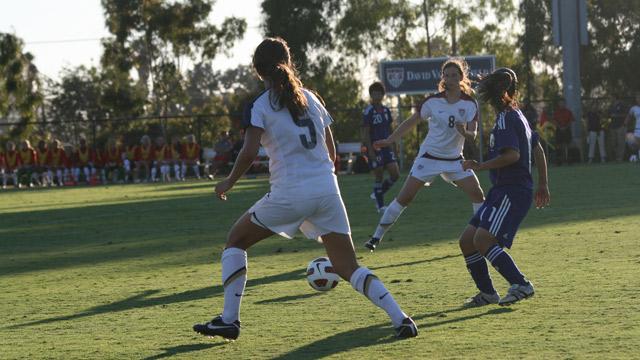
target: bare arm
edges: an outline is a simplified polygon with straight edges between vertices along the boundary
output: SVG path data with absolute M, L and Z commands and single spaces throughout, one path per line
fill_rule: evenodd
M 248 127 L 245 133 L 244 144 L 237 157 L 231 172 L 227 177 L 216 185 L 215 191 L 220 199 L 226 200 L 226 192 L 230 190 L 244 173 L 246 172 L 253 163 L 258 153 L 260 146 L 260 139 L 264 130 L 256 127 Z
M 367 147 L 367 152 L 370 159 L 375 159 L 375 153 L 372 142 L 371 141 L 370 132 L 370 128 L 369 126 L 365 126 L 361 128 L 362 143 Z
M 547 165 L 546 158 L 544 151 L 540 143 L 534 148 L 534 153 L 533 153 L 538 173 L 538 187 L 535 194 L 535 203 L 537 208 L 542 208 L 549 205 L 550 201 L 550 193 L 548 187 Z
M 420 113 L 416 112 L 398 126 L 395 130 L 387 139 L 375 141 L 375 145 L 379 147 L 384 147 L 389 146 L 395 142 L 402 137 L 414 127 L 415 127 L 420 119 Z
M 487 170 L 492 169 L 500 168 L 508 166 L 518 161 L 520 156 L 520 153 L 514 149 L 506 148 L 501 154 L 494 158 L 488 161 L 480 163 L 474 160 L 465 160 L 462 165 L 464 170 L 471 169 L 475 171 Z
M 336 152 L 335 143 L 333 137 L 332 132 L 329 126 L 328 125 L 325 129 L 325 140 L 329 155 L 330 158 L 332 162 L 336 162 Z
M 466 124 L 462 123 L 456 123 L 456 130 L 463 136 L 468 140 L 471 141 L 475 140 L 477 133 L 478 122 L 474 120 Z

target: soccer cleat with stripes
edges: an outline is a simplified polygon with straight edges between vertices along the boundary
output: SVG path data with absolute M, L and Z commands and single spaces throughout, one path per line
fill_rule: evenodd
M 396 337 L 400 339 L 415 337 L 418 335 L 418 330 L 416 324 L 410 317 L 406 317 L 402 322 L 400 326 L 395 328 Z
M 378 245 L 380 241 L 380 239 L 373 237 L 372 237 L 366 242 L 365 242 L 364 246 L 372 252 L 375 250 Z
M 193 330 L 203 335 L 210 336 L 219 336 L 225 339 L 232 340 L 237 339 L 240 333 L 240 322 L 237 320 L 232 323 L 228 324 L 224 322 L 220 316 L 217 316 L 209 322 L 202 324 L 197 324 L 193 326 Z
M 483 292 L 479 292 L 479 293 L 472 297 L 466 299 L 463 305 L 465 308 L 469 308 L 478 307 L 491 304 L 497 304 L 500 299 L 499 293 L 489 294 Z
M 502 306 L 507 306 L 515 303 L 519 301 L 530 297 L 534 295 L 535 291 L 532 283 L 528 282 L 526 285 L 514 284 L 509 288 L 507 294 L 499 300 L 498 304 Z

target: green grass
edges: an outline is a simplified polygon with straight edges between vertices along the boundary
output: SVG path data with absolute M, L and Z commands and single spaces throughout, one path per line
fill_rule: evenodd
M 640 168 L 627 164 L 600 166 L 551 168 L 552 207 L 542 210 L 530 210 L 510 252 L 537 287 L 536 297 L 509 308 L 489 307 L 461 310 L 461 301 L 476 292 L 457 247 L 457 237 L 470 216 L 471 206 L 461 192 L 441 181 L 421 192 L 390 233 L 377 253 L 362 252 L 362 245 L 379 220 L 368 197 L 372 182 L 370 176 L 342 176 L 340 181 L 360 262 L 376 271 L 406 312 L 413 315 L 421 330 L 419 338 L 396 342 L 386 315 L 343 282 L 330 293 L 315 293 L 306 283 L 303 272 L 309 260 L 324 254 L 321 245 L 299 237 L 293 240 L 272 237 L 249 250 L 249 280 L 242 308 L 243 333 L 238 341 L 228 343 L 195 335 L 190 326 L 220 312 L 223 301 L 219 258 L 230 224 L 269 189 L 266 179 L 243 180 L 225 203 L 213 197 L 210 183 L 197 183 L 6 191 L 0 192 L 0 359 L 159 359 L 163 358 L 312 359 L 327 357 L 357 359 L 390 358 L 532 358 L 591 359 L 636 357 L 640 333 L 640 196 Z M 504 292 L 508 285 L 492 270 L 498 290 Z M 481 182 L 489 184 L 484 173 Z

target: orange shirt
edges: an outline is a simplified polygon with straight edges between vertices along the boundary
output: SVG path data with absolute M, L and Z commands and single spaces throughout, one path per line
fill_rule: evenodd
M 37 158 L 37 156 L 35 150 L 31 148 L 29 148 L 25 150 L 20 150 L 20 157 L 22 165 L 27 166 L 33 165 L 36 164 Z
M 188 143 L 184 145 L 184 158 L 188 160 L 198 160 L 200 152 L 200 146 L 196 143 L 190 144 Z
M 79 165 L 84 166 L 93 161 L 93 153 L 89 147 L 85 145 L 84 150 L 81 146 L 77 148 L 76 152 L 76 156 L 78 164 Z
M 50 149 L 48 153 L 48 162 L 49 166 L 54 167 L 63 167 L 68 162 L 67 157 L 63 149 Z
M 140 146 L 137 146 L 135 151 L 136 151 L 135 159 L 138 161 L 151 161 L 154 159 L 155 153 L 154 147 L 151 145 L 145 147 L 142 145 L 138 145 Z
M 108 145 L 106 151 L 105 149 L 104 158 L 105 162 L 110 163 L 117 163 L 117 164 L 121 163 L 121 154 L 120 147 L 118 146 L 113 147 L 109 146 Z

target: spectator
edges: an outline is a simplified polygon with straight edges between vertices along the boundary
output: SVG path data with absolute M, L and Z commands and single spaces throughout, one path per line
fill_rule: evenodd
M 572 141 L 571 123 L 574 121 L 574 117 L 571 111 L 566 106 L 565 100 L 561 99 L 558 103 L 557 107 L 553 114 L 553 121 L 556 126 L 556 140 L 557 164 L 561 165 L 563 161 L 569 164 L 569 148 Z
M 136 148 L 135 157 L 136 163 L 136 167 L 134 173 L 134 182 L 139 184 L 140 180 L 140 169 L 144 167 L 145 175 L 143 182 L 151 181 L 155 180 L 156 174 L 156 168 L 154 164 L 155 154 L 155 149 L 151 142 L 151 138 L 147 135 L 143 135 L 140 141 L 140 145 Z
M 64 186 L 64 178 L 68 175 L 68 171 L 66 168 L 67 161 L 67 157 L 63 147 L 61 141 L 55 138 L 50 144 L 47 163 L 48 165 L 48 178 L 51 179 L 51 183 L 53 184 L 54 174 L 55 176 L 57 185 L 61 187 Z
M 632 153 L 630 161 L 638 161 L 640 157 L 640 92 L 636 92 L 635 99 L 636 103 L 629 111 L 625 120 L 625 130 L 629 125 L 629 132 L 627 136 L 628 140 Z
M 626 107 L 618 95 L 616 97 L 609 109 L 609 116 L 611 121 L 608 127 L 608 142 L 610 145 L 612 151 L 611 158 L 615 158 L 616 162 L 622 162 L 624 157 L 625 147 L 625 135 L 626 129 L 624 125 L 625 123 L 625 118 L 627 114 Z
M 606 156 L 604 140 L 605 136 L 604 131 L 602 127 L 601 118 L 596 106 L 597 105 L 592 105 L 588 110 L 586 114 L 588 137 L 589 148 L 588 155 L 588 160 L 589 164 L 593 163 L 595 153 L 595 149 L 596 141 L 598 144 L 601 163 L 606 163 Z
M 230 135 L 228 131 L 222 131 L 220 134 L 220 139 L 215 143 L 214 148 L 216 154 L 213 161 L 209 176 L 210 178 L 215 177 L 216 173 L 223 167 L 227 165 L 231 159 L 233 144 L 231 140 Z
M 187 167 L 190 166 L 193 168 L 194 176 L 198 179 L 200 179 L 200 172 L 199 168 L 200 164 L 200 154 L 201 150 L 199 145 L 196 141 L 196 137 L 192 134 L 186 136 L 186 142 L 183 146 L 182 180 L 186 178 L 187 171 Z
M 6 146 L 6 150 L 3 157 L 4 159 L 2 168 L 3 168 L 2 172 L 3 176 L 2 189 L 6 189 L 7 187 L 9 177 L 11 177 L 13 181 L 13 185 L 17 188 L 21 187 L 20 186 L 18 180 L 18 171 L 21 164 L 21 160 L 15 144 L 13 141 L 8 141 L 5 146 Z
M 86 184 L 90 183 L 92 178 L 94 178 L 96 174 L 95 164 L 95 153 L 89 146 L 85 137 L 81 136 L 79 141 L 79 145 L 76 149 L 75 156 L 76 161 L 76 165 L 73 169 L 73 175 L 76 183 L 80 183 L 80 174 L 83 173 L 84 175 L 84 179 Z
M 21 165 L 18 174 L 19 181 L 22 176 L 26 176 L 29 180 L 28 183 L 30 188 L 34 186 L 34 179 L 37 184 L 37 176 L 34 170 L 36 164 L 37 158 L 36 151 L 32 147 L 28 139 L 24 139 L 20 144 L 20 155 Z

